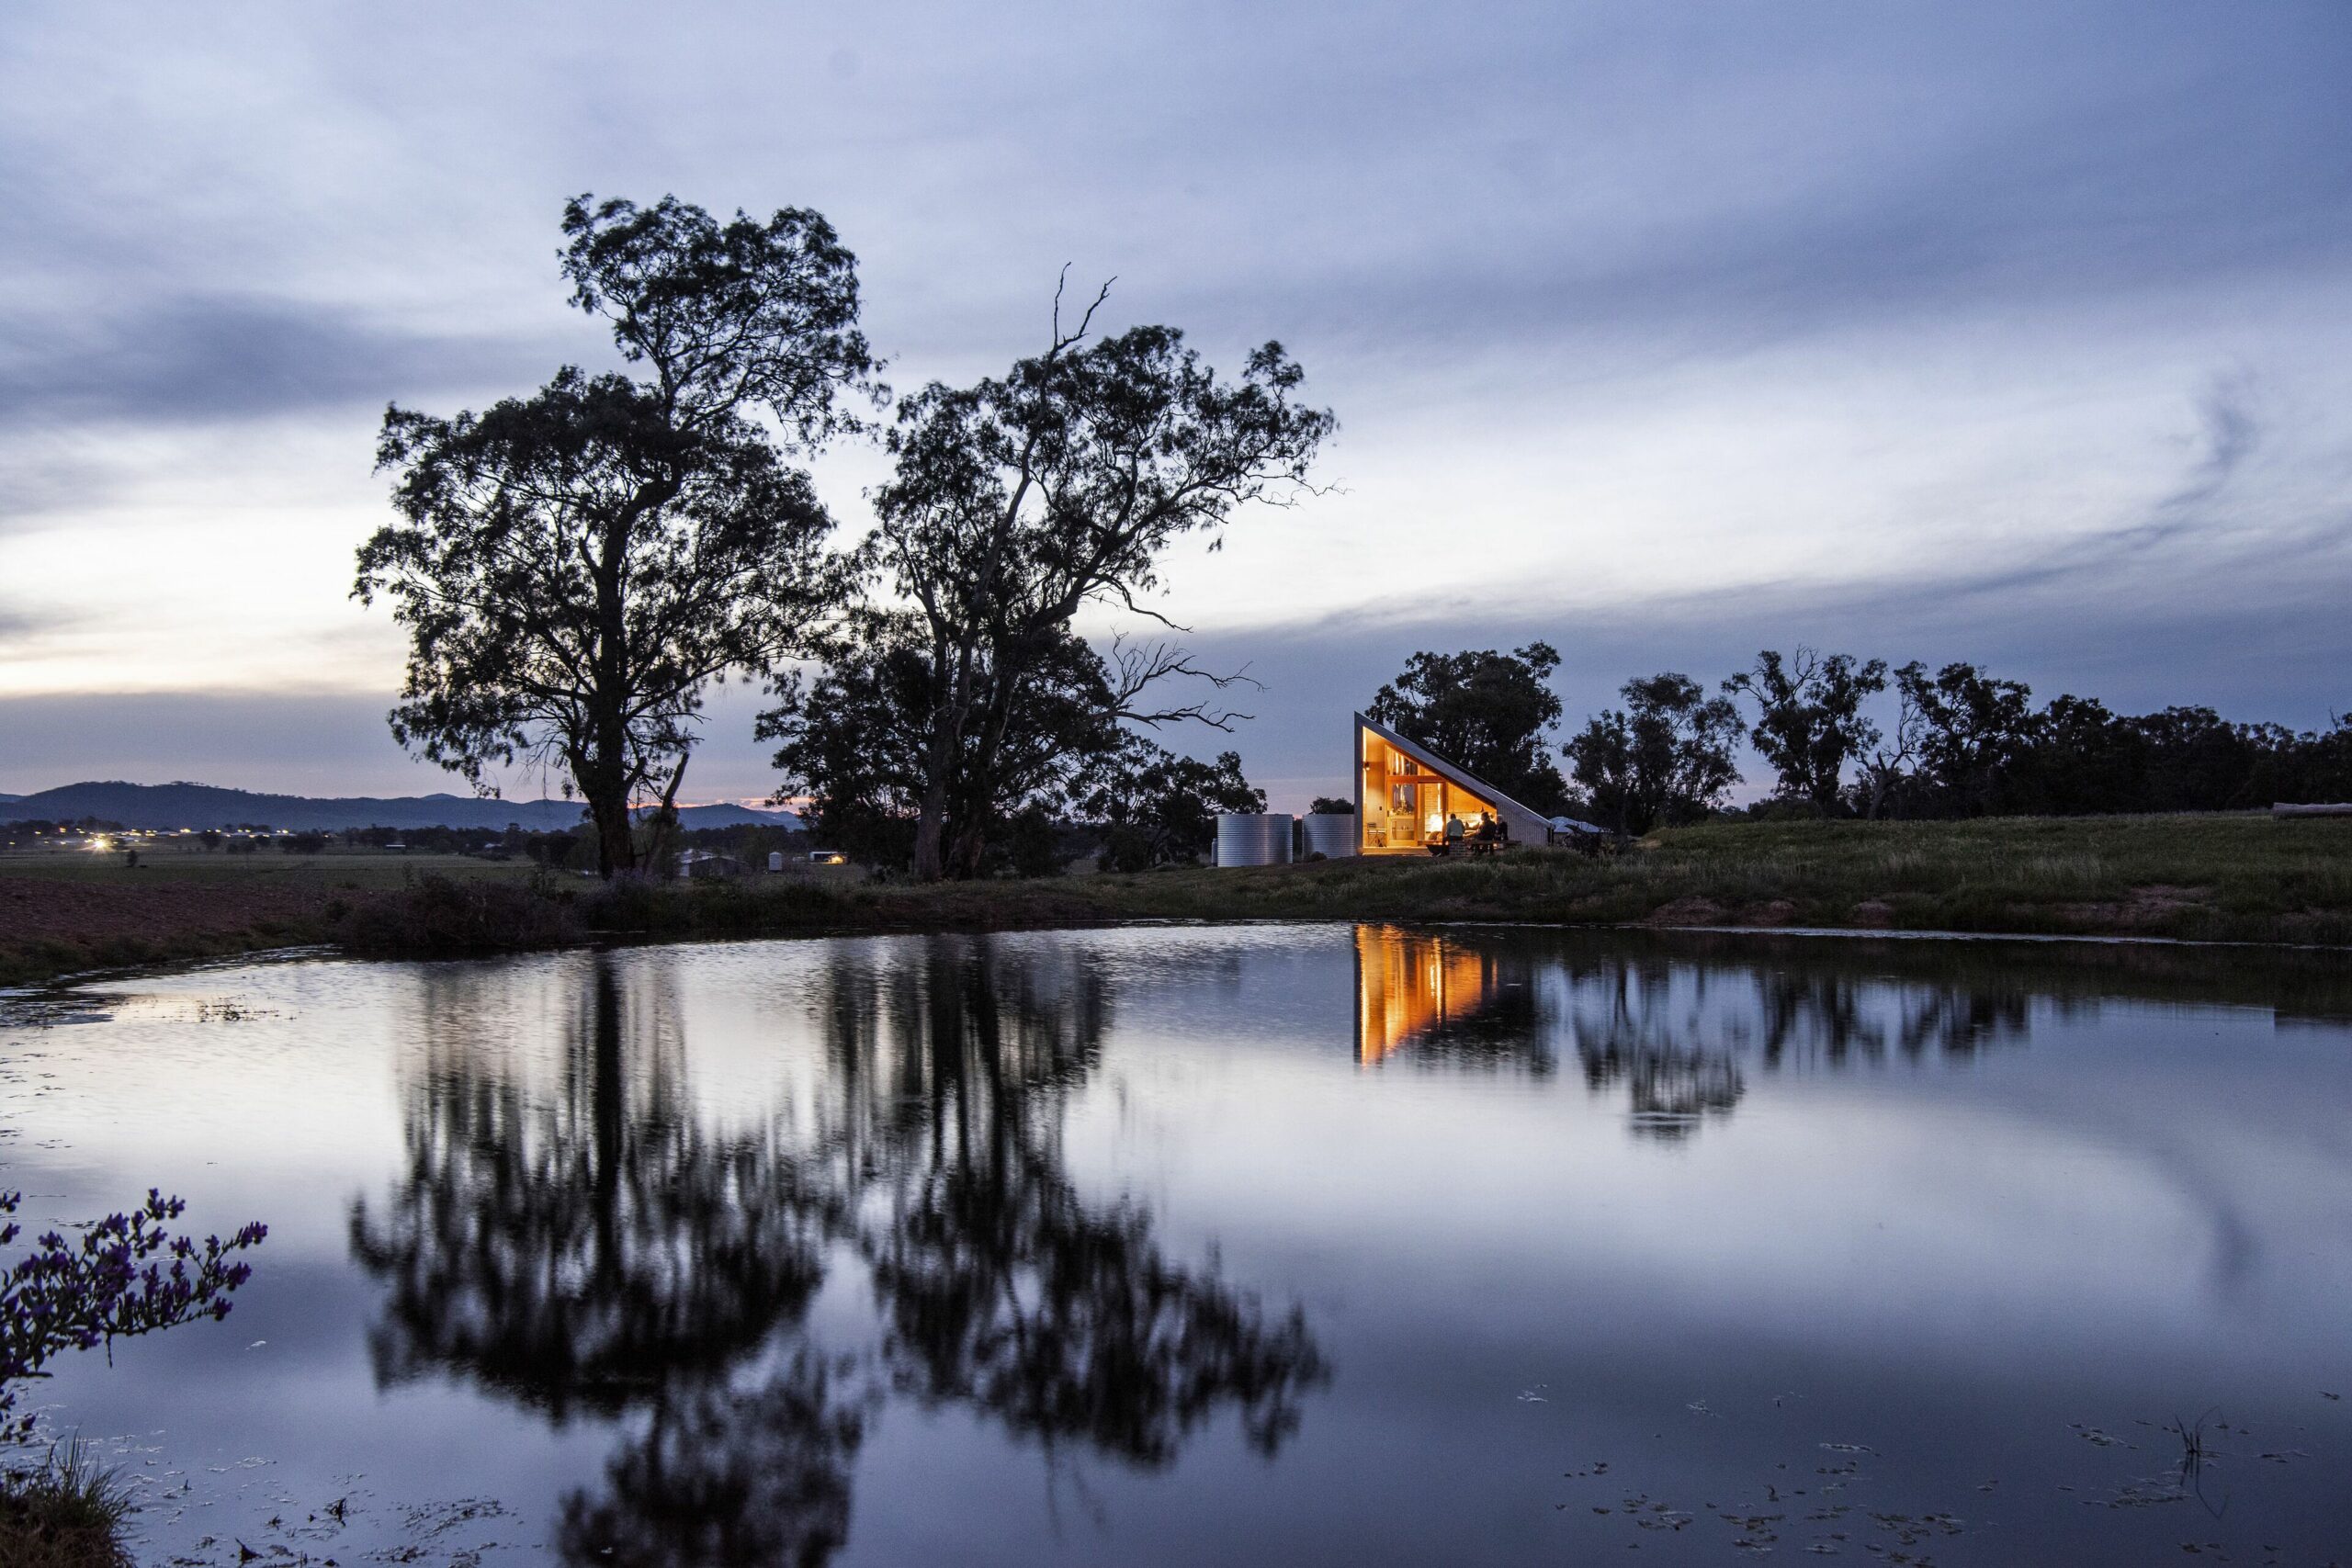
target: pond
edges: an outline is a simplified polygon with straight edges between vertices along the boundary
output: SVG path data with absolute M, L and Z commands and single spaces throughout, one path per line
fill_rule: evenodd
M 35 1223 L 93 1218 L 156 1186 L 186 1195 L 198 1233 L 262 1219 L 271 1230 L 232 1316 L 70 1359 L 29 1393 L 51 1427 L 95 1439 L 139 1495 L 142 1562 L 1324 1563 L 1719 1562 L 1770 1552 L 1919 1562 L 2327 1562 L 2352 1550 L 2352 974 L 2340 953 L 1310 924 L 714 944 L 432 964 L 288 962 L 189 972 L 0 1003 L 0 1158 Z

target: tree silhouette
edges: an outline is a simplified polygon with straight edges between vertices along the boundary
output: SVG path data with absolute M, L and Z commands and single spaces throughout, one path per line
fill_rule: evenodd
M 574 1490 L 563 1502 L 556 1545 L 566 1562 L 608 1568 L 770 1568 L 774 1565 L 816 1568 L 847 1542 L 853 1494 L 851 1470 L 865 1431 L 865 1402 L 840 1396 L 840 1376 L 805 1351 L 763 1386 L 748 1393 L 722 1385 L 695 1384 L 661 1394 L 647 1429 L 612 1457 L 600 1491 Z
M 474 1054 L 462 1054 L 417 1083 L 408 1121 L 409 1170 L 378 1217 L 356 1205 L 350 1227 L 355 1257 L 391 1289 L 371 1344 L 380 1382 L 403 1382 L 435 1368 L 458 1370 L 561 1420 L 578 1407 L 602 1416 L 652 1400 L 673 1381 L 716 1375 L 759 1346 L 779 1324 L 797 1317 L 822 1278 L 823 1243 L 841 1223 L 837 1185 L 786 1150 L 773 1129 L 723 1139 L 704 1130 L 671 1085 L 645 1072 L 644 1040 L 627 1041 L 617 959 L 598 955 L 554 1102 L 540 1102 Z
M 1056 656 L 1076 615 L 1105 604 L 1152 615 L 1137 601 L 1158 585 L 1163 553 L 1186 536 L 1214 536 L 1238 508 L 1295 493 L 1334 421 L 1298 401 L 1304 372 L 1276 342 L 1253 351 L 1238 379 L 1221 380 L 1171 327 L 1142 325 L 1106 338 L 1091 337 L 1099 295 L 1075 326 L 1064 330 L 1057 292 L 1054 329 L 1046 352 L 965 389 L 931 384 L 902 401 L 889 440 L 894 473 L 873 495 L 879 524 L 871 542 L 893 587 L 919 617 L 931 687 L 920 705 L 926 721 L 912 858 L 918 877 L 970 876 L 979 870 L 989 822 L 956 803 L 995 801 L 1012 708 L 1040 660 Z M 1221 726 L 1230 718 L 1205 701 L 1156 706 L 1139 695 L 1158 676 L 1205 674 L 1165 645 L 1140 652 L 1118 682 L 1132 689 L 1119 716 L 1147 724 L 1190 716 Z
M 440 1369 L 468 1376 L 560 1420 L 574 1411 L 643 1418 L 609 1461 L 601 1485 L 568 1496 L 558 1538 L 568 1560 L 598 1563 L 823 1562 L 848 1537 L 854 1461 L 870 1424 L 893 1397 L 969 1407 L 1048 1451 L 1069 1444 L 1141 1466 L 1167 1465 L 1200 1426 L 1231 1408 L 1252 1446 L 1271 1455 L 1298 1423 L 1300 1398 L 1329 1376 L 1301 1313 L 1272 1314 L 1206 1265 L 1174 1264 L 1133 1201 L 1088 1200 L 1062 1168 L 1058 1137 L 1069 1098 L 1094 1071 L 1112 1010 L 1113 976 L 1096 956 L 1068 948 L 945 937 L 837 957 L 812 985 L 808 1014 L 828 1055 L 827 1098 L 795 1140 L 772 1126 L 724 1138 L 702 1129 L 686 1091 L 673 1002 L 657 983 L 630 997 L 638 965 L 609 953 L 588 961 L 569 1049 L 551 1093 L 526 1087 L 509 1042 L 433 1036 L 431 1063 L 411 1087 L 410 1167 L 379 1213 L 354 1209 L 354 1254 L 390 1288 L 373 1339 L 379 1381 Z M 829 1259 L 845 1252 L 865 1265 L 883 1336 L 878 1349 L 829 1355 L 803 1321 Z
M 390 717 L 397 739 L 482 788 L 487 769 L 526 754 L 560 766 L 594 817 L 605 875 L 635 868 L 630 805 L 645 790 L 673 801 L 690 752 L 704 690 L 731 671 L 763 677 L 849 593 L 851 567 L 823 548 L 831 523 L 806 473 L 788 465 L 850 424 L 840 394 L 867 382 L 875 366 L 859 331 L 855 261 L 820 214 L 794 209 L 724 223 L 670 197 L 649 208 L 578 198 L 565 209 L 563 269 L 577 308 L 604 319 L 635 376 L 564 367 L 537 393 L 448 417 L 388 409 L 377 464 L 395 473 L 396 520 L 359 549 L 355 596 L 390 595 L 411 643 L 403 698 Z

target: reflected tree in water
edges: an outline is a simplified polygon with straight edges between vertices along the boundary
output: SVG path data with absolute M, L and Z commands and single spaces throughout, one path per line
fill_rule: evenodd
M 371 1344 L 379 1382 L 403 1382 L 436 1368 L 460 1371 L 562 1419 L 577 1406 L 603 1415 L 650 1399 L 677 1377 L 718 1373 L 798 1314 L 822 1278 L 822 1247 L 840 1218 L 835 1185 L 789 1153 L 773 1130 L 723 1138 L 706 1130 L 682 1100 L 674 1045 L 654 1030 L 628 1031 L 616 960 L 599 956 L 572 1027 L 559 1087 L 542 1099 L 460 1050 L 435 1062 L 413 1087 L 407 1132 L 409 1170 L 379 1215 L 357 1204 L 350 1225 L 355 1257 L 391 1289 Z M 675 1012 L 657 986 L 651 1012 L 658 1019 Z
M 390 1290 L 373 1341 L 382 1382 L 449 1368 L 548 1412 L 643 1413 L 598 1488 L 566 1500 L 560 1539 L 567 1559 L 601 1563 L 823 1562 L 847 1537 L 853 1466 L 870 1423 L 889 1397 L 969 1407 L 1049 1450 L 1069 1444 L 1139 1465 L 1167 1464 L 1199 1426 L 1231 1408 L 1255 1448 L 1271 1455 L 1297 1423 L 1299 1398 L 1329 1376 L 1301 1314 L 1272 1314 L 1219 1278 L 1214 1259 L 1189 1269 L 1165 1257 L 1140 1206 L 1088 1200 L 1064 1169 L 1060 1137 L 1069 1098 L 1099 1064 L 1112 987 L 1095 958 L 1060 947 L 944 937 L 838 959 L 819 976 L 809 1005 L 830 1059 L 814 1131 L 721 1136 L 706 1129 L 685 1093 L 676 1008 L 647 956 L 591 960 L 567 1055 L 552 1093 L 525 1088 L 511 1044 L 443 1049 L 410 1089 L 409 1169 L 379 1212 L 354 1209 L 354 1253 Z M 865 1262 L 883 1333 L 874 1350 L 829 1356 L 803 1322 L 830 1258 Z
M 1740 1034 L 1737 1020 L 1719 1020 L 1711 1010 L 1703 975 L 1686 987 L 1668 964 L 1622 961 L 1608 965 L 1589 984 L 1572 985 L 1569 1023 L 1586 1085 L 1596 1095 L 1625 1090 L 1631 1128 L 1637 1136 L 1662 1142 L 1679 1142 L 1692 1136 L 1709 1119 L 1729 1116 L 1747 1089 L 1733 1047 Z M 1724 1044 L 1698 1043 L 1710 1034 L 1730 1038 Z
M 1109 987 L 1093 955 L 1062 947 L 1005 964 L 987 938 L 936 937 L 928 942 L 917 987 L 911 965 L 893 975 L 899 988 L 870 1010 L 841 1005 L 842 992 L 872 989 L 874 980 L 845 965 L 828 979 L 820 1018 L 871 1021 L 875 1026 L 831 1040 L 845 1078 L 922 1087 L 899 1102 L 922 1111 L 883 1126 L 876 1159 L 891 1218 L 861 1236 L 888 1328 L 885 1349 L 895 1388 L 930 1403 L 967 1403 L 1046 1446 L 1074 1440 L 1142 1465 L 1167 1463 L 1192 1427 L 1227 1404 L 1238 1408 L 1252 1445 L 1270 1455 L 1297 1422 L 1297 1397 L 1326 1372 L 1300 1313 L 1274 1319 L 1207 1271 L 1175 1267 L 1158 1249 L 1148 1214 L 1129 1202 L 1089 1203 L 1063 1171 L 1059 1141 L 1066 1100 L 1099 1059 L 1109 1014 Z
M 1931 1055 L 1961 1059 L 2007 1041 L 2023 1041 L 2028 1032 L 2030 994 L 2021 985 L 1904 985 L 1834 969 L 1781 967 L 1758 970 L 1758 1006 L 1763 1018 L 1763 1055 L 1766 1066 L 1776 1068 L 1793 1056 L 1842 1066 L 1850 1059 L 1883 1060 L 1892 1049 L 1913 1060 Z
M 1750 1064 L 1765 1070 L 1923 1057 L 1965 1058 L 1996 1044 L 2025 1039 L 2032 992 L 2014 980 L 1922 981 L 1857 973 L 1833 958 L 1724 965 L 1637 951 L 1577 952 L 1549 934 L 1537 939 L 1503 931 L 1428 933 L 1366 925 L 1356 935 L 1357 1057 L 1374 1064 L 1408 1053 L 1425 1066 L 1489 1067 L 1514 1063 L 1541 1077 L 1565 1042 L 1594 1094 L 1623 1094 L 1632 1132 L 1646 1139 L 1679 1142 L 1734 1111 L 1747 1092 Z
M 852 1470 L 866 1427 L 869 1400 L 842 1392 L 842 1375 L 805 1349 L 763 1385 L 746 1392 L 722 1384 L 689 1384 L 662 1393 L 646 1429 L 609 1461 L 602 1489 L 575 1491 L 565 1499 L 557 1535 L 558 1549 L 567 1562 L 631 1568 L 796 1565 L 811 1568 L 827 1561 L 847 1540 L 853 1492 Z

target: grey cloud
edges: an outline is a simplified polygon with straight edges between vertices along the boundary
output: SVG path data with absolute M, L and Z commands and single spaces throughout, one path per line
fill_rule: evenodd
M 1299 130 L 1309 140 L 1433 142 L 1452 185 L 1415 184 L 1419 210 L 1356 185 L 1335 161 L 1328 186 L 1303 189 L 1264 228 L 1283 240 L 1282 263 L 1197 282 L 1197 289 L 1279 288 L 1283 311 L 1328 331 L 1442 340 L 1512 333 L 1634 340 L 1651 356 L 1733 353 L 1789 333 L 1916 315 L 2110 299 L 2134 288 L 2207 290 L 2229 276 L 2336 265 L 2352 254 L 2352 170 L 2337 153 L 2352 128 L 2338 85 L 2351 31 L 2339 15 L 2303 11 L 2282 31 L 2138 28 L 2124 9 L 2079 7 L 2075 24 L 2033 25 L 1997 6 L 1990 26 L 1906 11 L 1903 27 L 1822 25 L 1848 8 L 1705 10 L 1706 44 L 1666 70 L 1629 71 L 1652 96 L 1630 104 L 1606 73 L 1630 52 L 1622 42 L 1598 50 L 1566 24 L 1396 112 L 1375 94 Z M 1637 186 L 1642 199 L 1595 213 L 1596 191 Z M 1798 97 L 1762 92 L 1776 77 L 1804 83 Z M 1579 109 L 1599 101 L 1619 118 Z
M 2204 450 L 2187 481 L 2161 503 L 2161 510 L 2177 511 L 2194 508 L 2217 497 L 2259 446 L 2263 431 L 2255 408 L 2256 388 L 2254 376 L 2244 373 L 2215 378 L 2199 401 Z
M 322 412 L 408 398 L 526 387 L 553 370 L 564 347 L 529 340 L 418 333 L 370 321 L 351 308 L 232 295 L 187 294 L 146 302 L 124 314 L 90 321 L 50 321 L 0 334 L 0 425 L 104 423 L 137 425 L 201 423 Z M 571 349 L 597 345 L 592 332 Z
M 11 651 L 10 644 L 16 640 L 37 633 L 52 631 L 72 624 L 74 617 L 53 608 L 0 600 L 0 662 L 6 662 Z

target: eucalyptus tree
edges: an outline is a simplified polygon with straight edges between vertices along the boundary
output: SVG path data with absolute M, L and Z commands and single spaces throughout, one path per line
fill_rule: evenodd
M 1729 698 L 1707 696 L 1700 683 L 1685 675 L 1671 671 L 1627 682 L 1620 691 L 1627 706 L 1597 714 L 1565 747 L 1576 782 L 1587 791 L 1595 811 L 1623 833 L 1644 834 L 1653 827 L 1698 821 L 1722 806 L 1738 773 L 1732 755 L 1743 726 Z
M 798 208 L 723 222 L 671 197 L 649 208 L 580 197 L 564 209 L 561 262 L 575 307 L 605 321 L 628 370 L 597 374 L 567 366 L 534 394 L 446 417 L 390 407 L 383 422 L 377 466 L 393 473 L 397 517 L 360 548 L 356 597 L 389 596 L 411 639 L 405 685 L 389 721 L 401 743 L 484 789 L 487 770 L 525 758 L 558 767 L 594 818 L 605 876 L 637 865 L 630 805 L 650 792 L 674 802 L 707 686 L 734 673 L 763 677 L 846 599 L 854 572 L 825 543 L 831 525 L 805 472 L 791 464 L 856 424 L 849 393 L 873 388 L 876 363 L 859 329 L 855 260 L 820 214 Z
M 1563 704 L 1546 683 L 1561 662 L 1558 651 L 1540 639 L 1507 654 L 1491 649 L 1446 654 L 1419 651 L 1411 655 L 1399 677 L 1380 688 L 1366 711 L 1373 719 L 1430 749 L 1515 799 L 1546 815 L 1561 812 L 1567 804 L 1566 785 L 1549 755 L 1545 734 L 1556 728 Z
M 1839 809 L 1847 764 L 1881 740 L 1879 728 L 1860 711 L 1864 700 L 1886 690 L 1887 667 L 1883 660 L 1858 661 L 1849 654 L 1822 655 L 1802 645 L 1791 658 L 1770 649 L 1759 651 L 1755 667 L 1726 679 L 1721 687 L 1725 695 L 1750 699 L 1758 708 L 1749 739 L 1777 773 L 1779 792 L 1783 798 L 1806 802 L 1826 815 Z
M 2036 726 L 2029 685 L 1991 676 L 1971 662 L 1946 663 L 1931 680 L 1917 661 L 1895 672 L 1902 697 L 1920 715 L 1919 774 L 1953 815 L 1981 815 L 1999 810 L 2007 772 L 2031 744 Z
M 880 524 L 870 541 L 893 586 L 921 619 L 931 679 L 915 806 L 914 871 L 924 879 L 974 874 L 981 864 L 988 820 L 970 813 L 949 832 L 956 795 L 992 799 L 1025 682 L 1034 670 L 1059 656 L 1074 616 L 1090 604 L 1109 604 L 1173 625 L 1143 602 L 1159 585 L 1162 554 L 1186 535 L 1215 536 L 1240 506 L 1295 499 L 1334 419 L 1299 400 L 1304 371 L 1276 342 L 1253 351 L 1238 380 L 1220 379 L 1173 328 L 1149 324 L 1096 340 L 1090 332 L 1106 286 L 1071 331 L 1063 329 L 1058 293 L 1050 345 L 1043 355 L 1018 361 L 1007 375 L 959 389 L 933 383 L 902 402 L 888 442 L 895 471 L 873 497 Z M 1233 717 L 1209 700 L 1156 705 L 1142 691 L 1163 677 L 1204 674 L 1181 651 L 1164 646 L 1137 651 L 1126 673 L 1139 678 L 1119 716 L 1144 725 L 1193 717 L 1222 727 Z
M 1865 817 L 1875 821 L 1889 810 L 1901 814 L 1907 796 L 1917 792 L 1915 772 L 1921 755 L 1927 722 L 1917 697 L 1925 677 L 1925 665 L 1915 660 L 1893 672 L 1897 706 L 1894 726 L 1871 742 L 1863 756 L 1858 801 Z
M 913 612 L 863 609 L 854 614 L 812 681 L 794 672 L 775 682 L 776 705 L 760 716 L 756 734 L 779 745 L 773 760 L 782 777 L 779 797 L 806 796 L 809 825 L 827 841 L 863 861 L 905 869 L 911 863 L 928 750 L 944 687 L 927 625 Z M 959 769 L 950 777 L 945 807 L 945 828 L 959 842 L 978 842 L 1025 810 L 1057 816 L 1074 808 L 1107 759 L 1123 753 L 1119 715 L 1134 709 L 1137 677 L 1148 671 L 1122 651 L 1111 661 L 1067 629 L 1037 646 L 1018 671 L 1001 671 L 984 647 L 965 673 L 963 688 L 1000 718 L 994 763 L 983 775 Z
M 1098 784 L 1084 804 L 1091 818 L 1102 823 L 1108 831 L 1097 863 L 1099 869 L 1137 873 L 1158 864 L 1191 863 L 1208 853 L 1215 843 L 1216 812 L 1262 813 L 1268 805 L 1265 792 L 1248 784 L 1238 751 L 1223 750 L 1212 763 L 1176 755 L 1140 736 L 1128 735 L 1114 760 L 1097 771 Z

